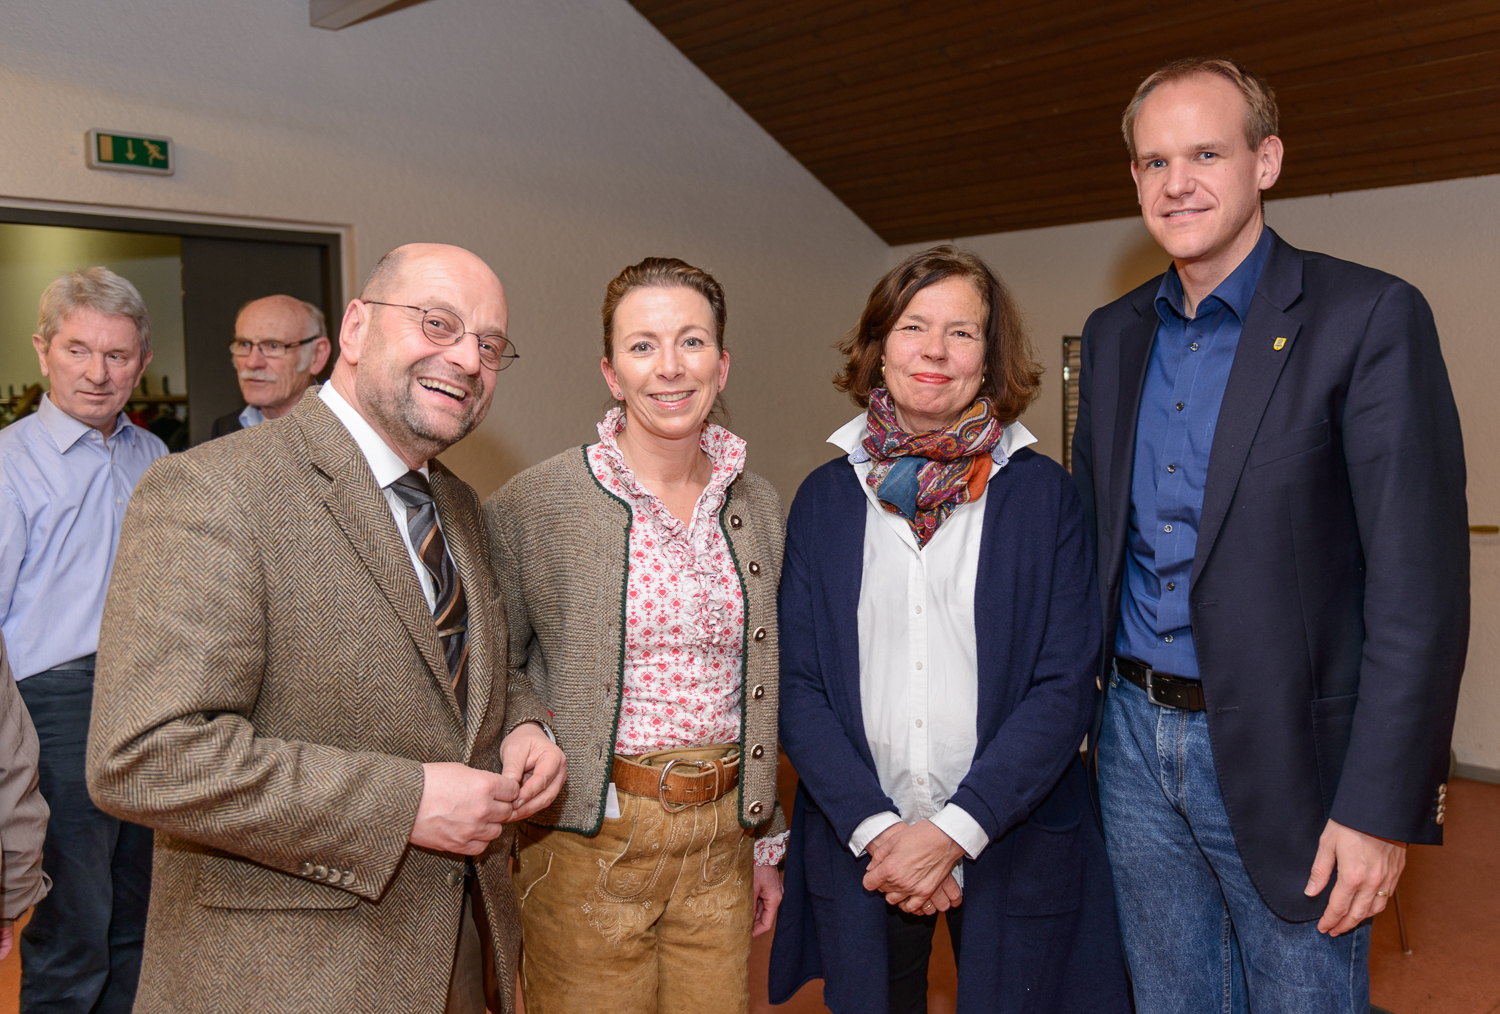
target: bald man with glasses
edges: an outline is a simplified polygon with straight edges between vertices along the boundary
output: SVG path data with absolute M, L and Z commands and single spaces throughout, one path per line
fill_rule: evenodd
M 212 437 L 220 437 L 290 413 L 327 363 L 332 350 L 322 310 L 313 304 L 287 295 L 271 295 L 247 302 L 237 314 L 234 339 L 230 343 L 230 352 L 246 407 L 218 418 L 213 424 Z

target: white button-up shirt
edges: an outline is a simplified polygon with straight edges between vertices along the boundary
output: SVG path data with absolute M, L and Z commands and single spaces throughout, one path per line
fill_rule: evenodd
M 406 519 L 407 507 L 391 487 L 395 481 L 409 471 L 409 467 L 360 413 L 339 394 L 331 383 L 324 383 L 319 391 L 319 397 L 345 426 L 365 459 L 390 508 L 397 531 L 406 549 L 430 610 L 436 606 L 436 589 L 431 575 L 412 543 Z M 429 467 L 425 463 L 419 471 L 426 478 L 429 474 Z M 440 530 L 442 526 L 439 518 L 437 524 Z
M 977 645 L 974 600 L 984 516 L 984 495 L 954 509 L 925 547 L 920 549 L 905 517 L 886 511 L 865 479 L 873 465 L 862 445 L 867 432 L 864 413 L 832 434 L 828 441 L 845 451 L 867 498 L 861 590 L 858 606 L 860 685 L 865 731 L 881 786 L 901 811 L 875 814 L 857 826 L 848 844 L 855 855 L 861 855 L 870 841 L 893 824 L 930 820 L 975 859 L 989 843 L 985 830 L 968 812 L 948 801 L 970 769 L 977 744 Z M 993 452 L 992 478 L 1016 451 L 1037 440 L 1019 421 L 1006 428 Z M 961 866 L 953 872 L 961 883 Z

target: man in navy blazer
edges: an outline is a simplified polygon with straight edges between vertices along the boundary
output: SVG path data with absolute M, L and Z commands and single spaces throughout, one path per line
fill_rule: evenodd
M 1095 536 L 1104 610 L 1107 693 L 1097 731 L 1100 800 L 1125 944 L 1140 1014 L 1235 1009 L 1348 1012 L 1367 1008 L 1369 922 L 1396 889 L 1407 843 L 1440 844 L 1451 733 L 1469 626 L 1469 573 L 1464 461 L 1459 423 L 1431 311 L 1413 286 L 1370 268 L 1293 248 L 1264 225 L 1261 195 L 1279 176 L 1282 158 L 1274 97 L 1264 83 L 1228 60 L 1193 60 L 1170 65 L 1145 80 L 1125 113 L 1124 128 L 1145 224 L 1174 261 L 1167 273 L 1093 313 L 1084 329 L 1074 471 Z

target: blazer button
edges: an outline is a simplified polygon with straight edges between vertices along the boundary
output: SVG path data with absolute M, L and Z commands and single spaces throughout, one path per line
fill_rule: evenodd
M 761 571 L 760 565 L 755 561 L 751 561 L 748 565 L 749 572 L 753 575 L 759 575 Z
M 352 884 L 354 880 L 354 871 L 350 870 L 344 870 L 340 883 L 344 886 L 348 886 Z
M 754 801 L 749 808 L 749 813 L 753 815 L 759 815 L 763 810 L 763 804 L 759 801 Z
M 730 516 L 729 522 L 731 527 L 736 530 L 741 529 L 743 525 L 743 521 L 739 515 L 735 514 Z
M 764 747 L 758 744 L 753 747 L 751 754 L 752 758 L 758 759 L 764 756 Z
M 1100 675 L 1096 673 L 1096 689 L 1102 692 L 1102 679 Z
M 1438 793 L 1441 795 L 1446 795 L 1448 788 L 1447 783 L 1441 783 L 1438 788 Z
M 313 869 L 311 862 L 302 862 L 298 868 L 298 873 L 303 876 L 311 876 Z
M 1445 814 L 1439 810 L 1435 818 L 1435 823 L 1439 825 L 1443 825 L 1445 818 Z
M 328 871 L 326 866 L 318 865 L 313 868 L 312 876 L 318 880 L 325 880 Z
M 463 869 L 459 868 L 450 871 L 447 877 L 447 880 L 450 886 L 456 887 L 462 884 L 464 877 Z
M 763 685 L 756 685 L 752 692 L 752 697 L 757 700 L 762 699 L 765 693 L 765 689 Z
M 753 634 L 753 639 L 758 642 L 764 640 L 767 634 L 767 631 L 765 627 L 758 627 Z

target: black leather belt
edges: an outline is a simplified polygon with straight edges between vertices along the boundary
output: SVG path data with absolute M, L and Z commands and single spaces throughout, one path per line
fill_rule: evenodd
M 1148 667 L 1127 658 L 1115 657 L 1114 662 L 1114 671 L 1145 691 L 1151 703 L 1161 706 L 1181 709 L 1191 712 L 1205 711 L 1206 707 L 1201 681 L 1152 670 Z

